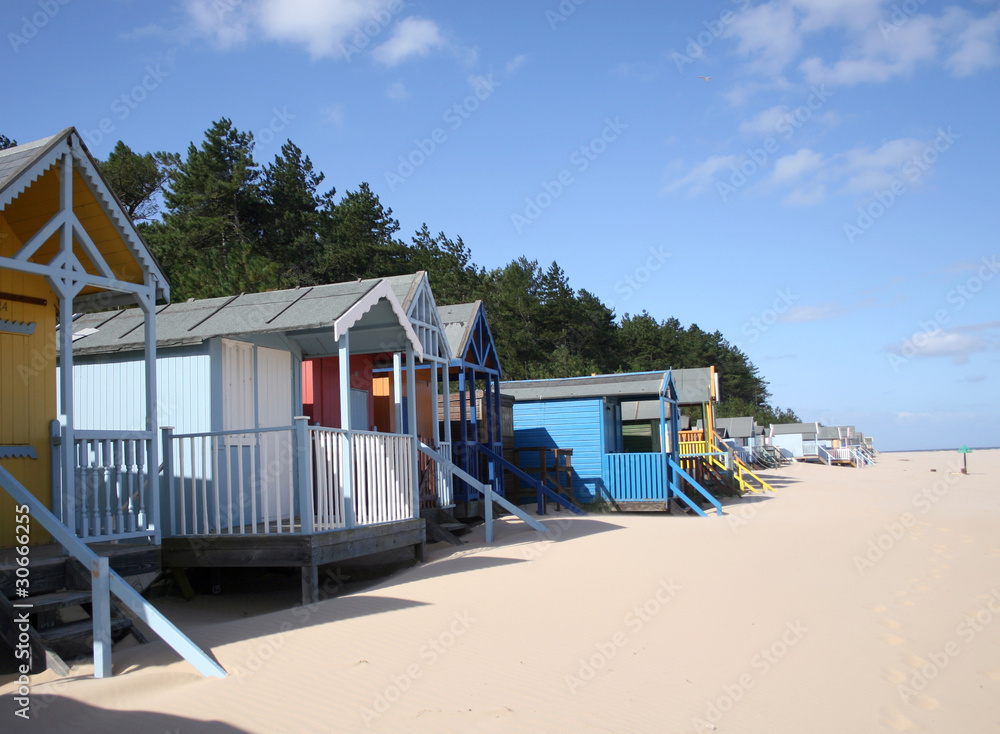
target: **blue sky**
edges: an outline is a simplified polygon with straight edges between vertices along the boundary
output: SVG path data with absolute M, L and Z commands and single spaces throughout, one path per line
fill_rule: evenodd
M 223 115 L 257 136 L 256 159 L 267 162 L 290 137 L 341 193 L 366 180 L 399 220 L 407 237 L 422 224 L 465 240 L 479 264 L 494 268 L 522 255 L 563 266 L 575 287 L 593 291 L 620 314 L 642 311 L 719 331 L 746 352 L 769 381 L 775 403 L 827 424 L 855 424 L 884 449 L 1000 445 L 1000 185 L 1000 7 L 996 1 L 775 0 L 684 3 L 586 1 L 433 3 L 393 0 L 93 0 L 8 0 L 0 13 L 4 94 L 0 131 L 24 143 L 75 125 L 101 159 L 120 138 L 137 151 L 182 151 Z

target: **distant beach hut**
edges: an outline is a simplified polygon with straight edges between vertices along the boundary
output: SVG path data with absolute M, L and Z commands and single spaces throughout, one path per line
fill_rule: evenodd
M 785 458 L 800 459 L 809 457 L 818 458 L 817 439 L 819 431 L 819 423 L 801 423 L 771 424 L 769 431 L 769 436 L 772 444 Z
M 501 394 L 502 368 L 483 301 L 439 307 L 439 311 L 453 356 L 449 371 L 449 381 L 455 385 L 455 390 L 441 396 L 441 421 L 446 434 L 451 440 L 453 461 L 482 482 L 491 482 L 502 495 L 505 491 L 505 474 L 490 457 L 495 456 L 511 459 L 513 436 L 513 398 Z M 460 516 L 480 515 L 479 496 L 464 482 L 455 481 L 455 498 Z
M 673 496 L 695 504 L 689 493 L 718 506 L 717 502 L 681 463 L 689 460 L 700 463 L 696 445 L 686 441 L 680 430 L 680 406 L 699 405 L 713 426 L 714 403 L 717 395 L 717 382 L 714 368 L 709 368 L 504 382 L 500 391 L 513 397 L 514 440 L 518 469 L 547 478 L 558 491 L 569 493 L 581 505 L 602 500 L 639 509 L 644 507 L 662 509 Z M 656 441 L 633 445 L 646 451 L 627 452 L 622 407 L 626 405 L 628 418 L 651 421 L 652 407 L 639 408 L 636 403 L 654 403 L 659 414 Z

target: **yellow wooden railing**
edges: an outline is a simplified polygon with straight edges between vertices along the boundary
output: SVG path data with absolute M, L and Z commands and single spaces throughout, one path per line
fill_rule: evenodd
M 701 440 L 699 441 L 679 441 L 680 457 L 711 453 L 714 451 L 709 446 L 707 441 Z

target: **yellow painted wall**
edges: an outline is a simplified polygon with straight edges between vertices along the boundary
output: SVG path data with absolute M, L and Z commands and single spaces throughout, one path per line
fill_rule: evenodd
M 0 269 L 0 292 L 46 299 L 47 306 L 27 304 L 0 298 L 0 319 L 21 322 L 36 322 L 37 326 L 33 335 L 0 333 L 0 445 L 25 444 L 34 446 L 38 459 L 3 459 L 3 466 L 30 491 L 51 508 L 51 457 L 49 443 L 49 424 L 56 416 L 56 297 L 43 278 Z M 13 502 L 5 492 L 0 491 L 0 547 L 12 547 L 14 534 Z M 20 246 L 20 242 L 0 213 L 0 254 L 10 257 Z M 31 524 L 31 543 L 36 544 L 49 542 L 49 537 L 36 522 Z

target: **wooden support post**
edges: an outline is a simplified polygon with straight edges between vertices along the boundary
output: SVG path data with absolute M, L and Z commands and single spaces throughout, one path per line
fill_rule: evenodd
M 110 677 L 112 673 L 112 652 L 110 582 L 109 558 L 104 557 L 93 558 L 91 566 L 94 672 L 96 678 Z
M 161 433 L 162 438 L 163 476 L 160 496 L 164 506 L 160 509 L 159 516 L 165 526 L 160 532 L 160 537 L 170 537 L 175 533 L 175 529 L 179 526 L 173 482 L 173 427 L 163 427 Z
M 491 545 L 494 539 L 493 516 L 493 494 L 491 484 L 485 484 L 484 500 L 485 504 L 484 508 L 486 543 Z
M 294 429 L 293 434 L 295 465 L 295 494 L 301 529 L 304 534 L 311 534 L 314 529 L 314 519 L 312 473 L 311 450 L 307 416 L 297 416 L 293 418 Z
M 302 604 L 305 606 L 320 602 L 319 591 L 318 566 L 312 564 L 301 567 Z
M 406 348 L 407 378 L 407 420 L 411 445 L 410 460 L 411 464 L 412 496 L 412 517 L 420 518 L 419 457 L 419 442 L 417 436 L 417 424 L 415 372 L 416 368 L 414 351 L 411 343 L 407 341 Z
M 444 441 L 451 447 L 452 440 L 451 419 L 450 394 L 450 386 L 451 380 L 450 365 L 444 363 L 442 366 L 443 394 L 442 399 L 443 405 L 444 427 Z
M 345 527 L 350 529 L 356 526 L 353 492 L 354 461 L 353 456 L 353 437 L 351 429 L 350 362 L 349 332 L 345 332 L 339 339 L 338 343 L 339 351 L 339 380 L 341 428 L 344 432 L 343 489 L 345 513 Z
M 402 388 L 401 365 L 401 353 L 397 351 L 393 353 L 393 390 L 394 412 L 394 425 L 391 430 L 396 433 L 404 433 L 404 420 L 402 402 L 403 392 Z
M 458 383 L 460 418 L 460 436 L 459 449 L 452 458 L 452 462 L 468 473 L 467 459 L 466 461 L 468 438 L 467 409 L 466 401 L 467 397 L 466 384 L 466 374 L 465 367 L 461 366 L 458 375 Z M 466 502 L 471 502 L 474 498 L 467 485 L 464 494 L 464 498 Z
M 158 474 L 159 456 L 156 434 L 158 426 L 157 403 L 156 321 L 156 288 L 147 274 L 148 294 L 137 294 L 136 298 L 143 312 L 144 319 L 145 404 L 146 430 L 153 439 L 149 443 L 147 460 L 149 469 L 143 478 L 148 487 L 140 489 L 145 505 L 145 517 L 142 518 L 146 528 L 152 523 L 154 530 L 154 543 L 159 546 L 162 541 L 162 534 L 160 512 L 160 491 Z

